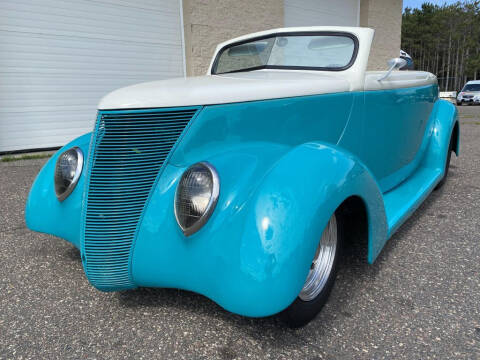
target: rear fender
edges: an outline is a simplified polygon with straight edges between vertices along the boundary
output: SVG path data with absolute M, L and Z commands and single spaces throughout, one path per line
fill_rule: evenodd
M 454 144 L 454 152 L 459 156 L 460 146 L 460 132 L 457 109 L 453 104 L 448 101 L 439 99 L 435 104 L 435 123 L 432 132 L 428 149 L 428 152 L 424 158 L 422 166 L 434 169 L 440 169 L 443 174 L 447 155 L 447 151 L 452 135 L 456 136 Z M 454 133 L 455 126 L 458 126 L 458 131 Z M 442 177 L 438 177 L 440 182 Z

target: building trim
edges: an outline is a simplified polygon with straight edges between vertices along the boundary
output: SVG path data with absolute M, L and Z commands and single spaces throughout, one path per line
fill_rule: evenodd
M 183 0 L 178 0 L 179 2 L 180 19 L 181 33 L 182 52 L 183 58 L 183 77 L 187 77 L 186 53 L 185 37 L 184 24 L 183 1 Z
M 357 8 L 357 25 L 355 26 L 360 26 L 360 12 L 361 4 L 361 0 L 357 0 L 358 5 Z

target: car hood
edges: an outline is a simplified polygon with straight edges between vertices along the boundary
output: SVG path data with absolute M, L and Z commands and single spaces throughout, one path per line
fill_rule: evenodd
M 283 71 L 261 70 L 260 71 L 242 72 L 231 74 L 179 78 L 142 83 L 115 90 L 104 97 L 99 104 L 99 109 L 120 109 L 172 107 L 231 103 L 319 94 L 344 92 L 350 90 L 350 82 L 337 76 L 328 73 L 315 71 L 297 71 L 293 70 Z

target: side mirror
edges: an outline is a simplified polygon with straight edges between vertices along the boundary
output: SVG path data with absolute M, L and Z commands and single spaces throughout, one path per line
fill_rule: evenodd
M 387 63 L 389 67 L 387 73 L 380 77 L 377 81 L 381 81 L 384 80 L 389 77 L 392 71 L 396 69 L 400 69 L 401 68 L 407 64 L 406 60 L 405 60 L 401 58 L 392 58 L 394 59 L 390 59 Z

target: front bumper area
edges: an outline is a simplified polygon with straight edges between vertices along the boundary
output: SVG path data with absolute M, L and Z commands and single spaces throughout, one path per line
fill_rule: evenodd
M 189 237 L 185 236 L 176 222 L 173 209 L 176 186 L 186 168 L 167 164 L 156 183 L 138 226 L 138 231 L 131 249 L 130 271 L 133 287 L 158 287 L 177 288 L 196 292 L 211 299 L 227 310 L 243 315 L 257 317 L 273 315 L 285 309 L 297 296 L 306 277 L 312 249 L 292 244 L 305 244 L 304 234 L 297 231 L 298 222 L 290 218 L 293 223 L 282 233 L 279 243 L 273 248 L 271 236 L 255 218 L 255 207 L 246 205 L 246 199 L 252 190 L 252 178 L 260 178 L 267 168 L 286 149 L 278 148 L 268 153 L 264 150 L 257 161 L 252 161 L 254 154 L 259 153 L 258 149 L 233 157 L 223 156 L 205 159 L 213 164 L 220 174 L 222 190 L 216 209 L 206 225 L 197 233 Z M 82 205 L 85 201 L 85 172 L 70 197 L 60 203 L 54 194 L 53 176 L 56 159 L 64 150 L 77 145 L 87 154 L 91 135 L 87 134 L 64 147 L 50 159 L 39 174 L 31 190 L 26 208 L 26 219 L 28 227 L 32 230 L 58 236 L 70 242 L 81 250 L 82 261 L 86 262 L 82 244 Z M 276 219 L 284 226 L 287 220 L 273 215 L 271 219 Z M 281 235 L 277 231 L 275 241 Z M 318 233 L 322 230 L 311 229 Z M 120 290 L 114 288 L 108 289 L 101 290 Z

